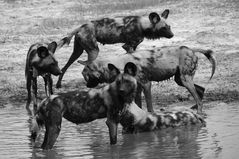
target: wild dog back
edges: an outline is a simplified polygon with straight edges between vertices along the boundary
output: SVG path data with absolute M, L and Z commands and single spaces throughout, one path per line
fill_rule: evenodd
M 92 89 L 94 90 L 86 91 L 74 91 L 65 93 L 61 93 L 58 95 L 53 95 L 49 98 L 47 99 L 46 103 L 50 103 L 45 105 L 45 107 L 41 107 L 42 111 L 40 110 L 42 112 L 46 112 L 46 109 L 48 109 L 48 107 L 55 107 L 53 106 L 61 107 L 63 110 L 63 117 L 72 122 L 77 124 L 89 122 L 99 118 L 105 118 L 107 109 L 104 103 L 104 101 L 100 96 L 98 93 L 99 90 Z

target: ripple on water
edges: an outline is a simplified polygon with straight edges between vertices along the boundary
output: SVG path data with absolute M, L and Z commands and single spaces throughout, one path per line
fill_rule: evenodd
M 34 146 L 29 139 L 28 122 L 28 117 L 24 107 L 6 107 L 1 109 L 0 114 L 0 156 L 4 156 L 4 158 L 65 158 L 138 158 L 182 158 L 186 159 L 209 158 L 237 158 L 239 146 L 239 109 L 237 103 L 224 104 L 226 103 L 213 102 L 205 104 L 205 111 L 207 115 L 206 121 L 208 126 L 202 128 L 196 127 L 180 128 L 168 129 L 146 133 L 121 135 L 121 128 L 120 126 L 117 145 L 113 146 L 109 144 L 108 129 L 105 123 L 105 119 L 98 120 L 90 123 L 77 125 L 71 123 L 63 119 L 62 130 L 53 149 L 49 151 L 44 151 L 39 148 L 44 136 L 41 136 L 39 141 Z
M 231 104 L 213 102 L 213 103 L 208 104 L 212 106 L 210 109 L 206 110 L 207 114 L 207 125 L 199 134 L 198 142 L 199 142 L 201 148 L 200 151 L 202 155 L 203 158 L 238 158 L 239 152 L 238 154 L 239 144 L 234 141 L 239 141 L 239 110 L 238 103 L 229 103 Z

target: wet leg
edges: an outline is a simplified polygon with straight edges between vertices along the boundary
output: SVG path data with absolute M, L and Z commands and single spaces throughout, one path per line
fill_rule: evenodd
M 205 88 L 195 84 L 194 85 L 196 89 L 196 91 L 202 101 L 204 94 Z M 192 106 L 191 109 L 198 109 L 198 106 L 196 104 Z
M 152 100 L 151 87 L 151 82 L 150 81 L 148 82 L 145 84 L 144 83 L 143 89 L 146 102 L 148 112 L 154 112 L 152 104 Z
M 202 105 L 203 107 L 202 101 L 196 90 L 195 85 L 194 87 L 194 83 L 191 76 L 185 75 L 183 79 L 183 81 L 181 77 L 182 83 L 188 90 L 194 98 L 195 102 L 196 100 L 196 105 L 198 106 L 197 111 L 199 114 L 202 114 Z
M 110 141 L 110 145 L 111 143 L 112 145 L 117 143 L 117 134 L 118 124 L 115 120 L 108 118 L 107 119 L 106 124 L 109 130 Z
M 37 78 L 33 78 L 32 82 L 33 81 L 32 87 L 33 91 L 33 114 L 35 115 L 37 111 Z
M 29 107 L 31 102 L 31 82 L 32 82 L 30 77 L 27 77 L 27 84 L 26 84 L 28 95 L 27 99 L 26 108 L 27 111 L 29 116 L 33 115 L 32 114 L 32 113 Z

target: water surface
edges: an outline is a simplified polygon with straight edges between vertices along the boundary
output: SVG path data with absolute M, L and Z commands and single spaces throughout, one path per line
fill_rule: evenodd
M 0 110 L 0 156 L 6 158 L 63 158 L 85 158 L 148 158 L 160 158 L 165 159 L 169 158 L 188 159 L 206 158 L 204 159 L 221 158 L 234 159 L 238 158 L 239 152 L 239 112 L 238 103 L 232 103 L 228 104 L 216 102 L 206 104 L 205 111 L 207 115 L 207 127 L 197 127 L 170 129 L 146 133 L 134 134 L 128 134 L 122 135 L 120 126 L 117 145 L 113 146 L 109 144 L 108 130 L 105 124 L 105 119 L 99 120 L 86 124 L 75 125 L 63 119 L 62 130 L 53 149 L 54 150 L 44 151 L 39 148 L 43 139 L 42 135 L 37 143 L 32 143 L 29 137 L 28 121 L 28 117 L 23 104 L 17 107 L 8 105 Z

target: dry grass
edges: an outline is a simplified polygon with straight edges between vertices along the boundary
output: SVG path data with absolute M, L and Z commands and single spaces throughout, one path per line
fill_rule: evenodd
M 209 97 L 204 99 L 212 100 L 212 98 L 216 99 L 220 99 L 229 92 L 231 99 L 235 99 L 238 95 L 238 69 L 239 32 L 238 28 L 239 24 L 238 19 L 239 3 L 235 0 L 231 1 L 227 0 L 202 1 L 192 0 L 94 0 L 71 0 L 73 1 L 59 0 L 34 0 L 30 1 L 22 0 L 5 0 L 0 2 L 0 76 L 0 92 L 2 96 L 0 100 L 0 105 L 3 98 L 11 101 L 24 101 L 26 97 L 25 80 L 24 72 L 26 55 L 30 45 L 36 42 L 59 40 L 61 38 L 73 29 L 87 21 L 102 17 L 132 15 L 142 15 L 147 14 L 152 11 L 160 12 L 167 8 L 171 11 L 169 18 L 175 37 L 169 40 L 162 39 L 159 41 L 149 41 L 145 40 L 138 48 L 147 48 L 153 45 L 161 46 L 166 45 L 187 45 L 193 47 L 209 48 L 214 50 L 219 64 L 215 75 L 212 82 L 207 83 L 207 80 L 210 75 L 210 66 L 207 60 L 203 59 L 199 66 L 199 70 L 197 71 L 196 82 L 208 88 L 207 90 Z M 183 88 L 177 86 L 173 81 L 161 84 L 155 84 L 153 88 L 153 94 L 155 95 L 156 101 L 160 101 L 166 105 L 168 103 L 183 100 L 188 100 L 188 92 Z M 81 75 L 82 66 L 78 63 L 74 63 L 67 72 L 64 78 L 63 84 L 65 87 L 60 90 L 74 89 L 79 84 L 78 82 L 82 76 Z M 100 56 L 105 57 L 123 53 L 120 43 L 115 45 L 107 46 L 99 46 L 101 51 Z M 70 55 L 73 46 L 72 42 L 69 47 L 64 47 L 55 54 L 61 67 L 63 67 Z M 44 92 L 41 78 L 40 79 L 39 93 L 43 96 Z M 82 59 L 87 55 L 83 54 Z M 54 77 L 54 83 L 57 78 Z M 215 97 L 220 94 L 219 98 Z
M 70 2 L 66 1 L 51 1 L 45 0 L 41 1 L 35 0 L 31 1 L 21 0 L 5 0 L 0 3 L 0 19 L 1 17 L 0 26 L 1 24 L 0 33 L 0 44 L 1 48 L 0 61 L 0 71 L 1 75 L 0 80 L 1 85 L 0 88 L 0 94 L 5 97 L 15 101 L 21 101 L 26 98 L 25 77 L 24 72 L 26 55 L 30 45 L 36 42 L 43 42 L 57 40 L 59 39 L 72 29 L 89 20 L 98 17 L 102 17 L 106 14 L 110 15 L 118 13 L 123 15 L 130 12 L 159 4 L 159 0 L 150 0 L 146 1 L 142 0 L 120 0 L 122 1 L 114 0 L 93 0 L 95 1 L 87 0 L 75 0 Z M 61 54 L 59 58 L 60 64 L 62 66 L 70 56 L 66 54 Z M 44 94 L 43 83 L 41 78 L 39 78 L 39 90 L 40 96 Z M 72 81 L 76 77 L 71 75 L 70 75 Z M 69 47 L 66 52 L 70 52 Z M 67 50 L 63 48 L 64 53 Z M 128 12 L 121 12 L 126 10 Z M 56 80 L 55 76 L 53 80 Z

